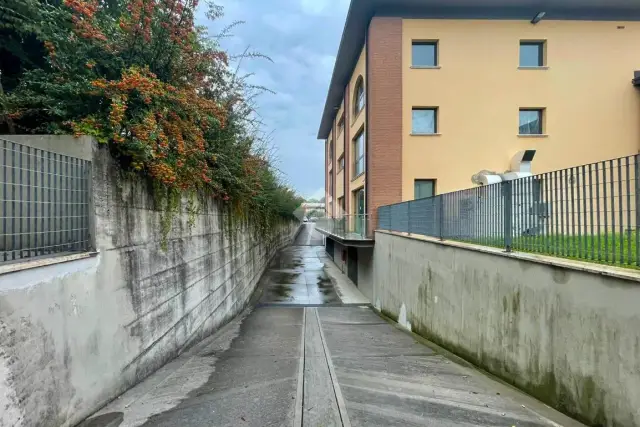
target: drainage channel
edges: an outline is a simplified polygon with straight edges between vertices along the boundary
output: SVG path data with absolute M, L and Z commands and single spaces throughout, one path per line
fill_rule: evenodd
M 302 313 L 302 326 L 299 345 L 299 354 L 293 423 L 293 427 L 329 425 L 347 427 L 351 426 L 344 398 L 337 379 L 335 369 L 325 335 L 319 310 L 326 308 L 347 307 L 369 307 L 370 304 L 359 292 L 336 268 L 332 268 L 322 246 L 323 238 L 315 229 L 313 224 L 306 224 L 296 238 L 294 245 L 279 252 L 261 279 L 259 286 L 262 293 L 255 309 L 300 309 Z
M 304 307 L 303 312 L 303 321 L 301 337 L 299 367 L 298 371 L 295 410 L 293 427 L 324 425 L 340 425 L 344 427 L 351 427 L 345 401 L 337 379 L 330 351 L 327 344 L 318 310 L 314 307 Z M 307 387 L 308 381 L 312 386 Z

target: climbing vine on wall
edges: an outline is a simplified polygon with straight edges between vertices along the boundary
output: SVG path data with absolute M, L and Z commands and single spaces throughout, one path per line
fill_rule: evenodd
M 124 169 L 147 177 L 166 194 L 167 219 L 162 221 L 163 234 L 171 225 L 170 217 L 180 196 L 196 192 L 211 196 L 226 204 L 240 217 L 250 216 L 259 233 L 268 233 L 281 218 L 290 218 L 301 201 L 292 190 L 284 185 L 264 152 L 259 149 L 262 142 L 255 132 L 253 107 L 247 100 L 249 87 L 230 65 L 229 56 L 203 28 L 195 25 L 196 10 L 206 11 L 209 19 L 216 20 L 222 16 L 222 9 L 212 4 L 199 6 L 197 0 L 8 0 L 0 9 L 0 133 L 71 133 L 75 135 L 90 135 L 107 146 Z

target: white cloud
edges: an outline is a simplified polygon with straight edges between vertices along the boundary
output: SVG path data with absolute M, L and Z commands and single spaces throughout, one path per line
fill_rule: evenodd
M 318 15 L 323 13 L 326 9 L 328 5 L 328 0 L 300 0 L 300 5 L 302 10 L 307 14 L 314 15 Z
M 300 0 L 300 7 L 303 12 L 309 15 L 342 15 L 347 10 L 351 0 Z
M 271 28 L 277 31 L 287 35 L 295 33 L 302 30 L 304 27 L 304 19 L 300 15 L 288 13 L 275 14 L 273 13 L 268 13 L 262 17 L 262 21 Z

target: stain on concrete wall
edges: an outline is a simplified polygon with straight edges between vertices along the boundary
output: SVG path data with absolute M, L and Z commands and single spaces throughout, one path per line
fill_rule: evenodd
M 93 155 L 93 192 L 96 257 L 0 276 L 0 425 L 23 426 L 69 426 L 75 424 L 153 372 L 188 346 L 215 331 L 245 307 L 271 257 L 277 249 L 289 243 L 297 227 L 293 224 L 282 224 L 279 231 L 269 238 L 256 238 L 247 222 L 234 219 L 212 200 L 197 200 L 197 214 L 187 212 L 185 199 L 176 215 L 164 250 L 160 222 L 163 214 L 148 185 L 140 180 L 122 175 L 106 151 L 95 147 Z
M 542 264 L 383 233 L 376 233 L 373 300 L 382 312 L 393 318 L 401 317 L 402 307 L 406 307 L 406 319 L 413 331 L 511 383 L 571 416 L 593 426 L 640 426 L 640 308 L 640 283 Z
M 13 387 L 14 377 L 10 368 L 17 361 L 13 358 L 9 358 L 4 350 L 0 349 L 0 426 L 7 426 L 22 425 L 23 417 L 22 413 L 20 409 L 19 400 Z M 0 321 L 0 339 L 5 339 L 4 335 L 9 331 L 4 322 Z

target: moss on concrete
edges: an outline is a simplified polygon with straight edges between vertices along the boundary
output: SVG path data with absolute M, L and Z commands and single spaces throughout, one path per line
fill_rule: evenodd
M 623 425 L 607 417 L 605 410 L 605 392 L 591 376 L 574 376 L 570 380 L 557 378 L 554 372 L 548 372 L 540 376 L 537 368 L 527 371 L 522 371 L 513 363 L 496 358 L 481 350 L 477 352 L 456 344 L 434 332 L 421 322 L 411 318 L 412 331 L 418 335 L 432 342 L 478 367 L 485 370 L 512 385 L 526 392 L 532 396 L 583 423 L 594 427 L 617 426 Z M 518 311 L 515 307 L 519 307 L 519 293 L 513 296 L 514 314 Z M 507 310 L 507 299 L 503 300 L 505 311 Z M 387 317 L 394 318 L 383 312 Z M 571 387 L 565 382 L 571 382 Z
M 395 314 L 385 309 L 381 309 L 380 312 L 381 314 L 397 323 L 398 321 L 398 315 Z

